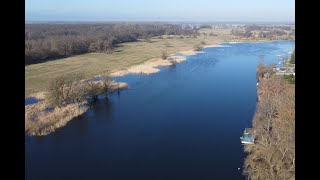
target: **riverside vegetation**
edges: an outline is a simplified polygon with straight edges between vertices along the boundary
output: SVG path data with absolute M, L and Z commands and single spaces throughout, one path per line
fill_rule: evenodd
M 294 77 L 290 79 L 286 77 L 276 76 L 272 73 L 272 66 L 265 66 L 259 63 L 258 68 L 258 75 L 259 82 L 258 91 L 259 101 L 257 109 L 253 119 L 253 128 L 256 132 L 256 140 L 254 145 L 245 145 L 245 151 L 247 154 L 244 165 L 244 174 L 253 180 L 264 179 L 288 179 L 292 180 L 295 179 L 295 90 Z M 296 56 L 293 54 L 290 62 Z
M 110 73 L 108 72 L 100 76 L 101 80 L 89 79 L 84 80 L 83 76 L 79 75 L 70 80 L 63 76 L 59 76 L 51 79 L 46 91 L 37 94 L 36 97 L 41 101 L 37 103 L 25 106 L 25 131 L 30 135 L 40 135 L 38 136 L 46 135 L 61 127 L 65 126 L 72 119 L 82 114 L 88 110 L 89 106 L 94 104 L 98 99 L 98 95 L 103 95 L 108 99 L 108 93 L 127 87 L 126 83 L 115 82 L 110 80 Z

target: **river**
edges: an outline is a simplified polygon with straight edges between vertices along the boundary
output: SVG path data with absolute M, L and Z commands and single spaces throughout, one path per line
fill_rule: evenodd
M 171 180 L 182 179 L 186 180 L 243 179 L 242 172 L 245 155 L 239 138 L 246 127 L 251 127 L 257 101 L 256 68 L 260 60 L 267 64 L 278 63 L 283 56 L 289 56 L 294 47 L 295 41 L 276 41 L 274 42 L 242 43 L 223 43 L 222 47 L 206 48 L 203 53 L 187 57 L 186 61 L 181 62 L 174 67 L 161 67 L 160 72 L 149 75 L 129 75 L 115 79 L 129 83 L 129 88 L 118 93 L 110 94 L 108 101 L 100 99 L 96 106 L 55 132 L 43 137 L 27 137 L 25 153 L 25 178 L 32 180 L 69 180 L 73 179 L 80 180 L 126 180 L 130 179 L 149 180 Z

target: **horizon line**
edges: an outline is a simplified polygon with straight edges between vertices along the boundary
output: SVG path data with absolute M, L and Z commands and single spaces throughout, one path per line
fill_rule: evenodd
M 29 24 L 29 23 L 33 24 L 42 23 L 142 23 L 140 22 L 147 23 L 194 23 L 221 23 L 248 24 L 256 23 L 267 24 L 265 23 L 274 24 L 283 24 L 281 23 L 290 24 L 295 24 L 295 21 L 217 21 L 197 20 L 173 20 L 169 21 L 159 20 L 135 20 L 137 21 L 131 20 L 84 20 L 25 20 L 25 24 Z

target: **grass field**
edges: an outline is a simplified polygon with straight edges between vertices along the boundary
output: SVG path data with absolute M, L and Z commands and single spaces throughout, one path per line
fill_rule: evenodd
M 25 66 L 25 95 L 26 97 L 33 93 L 45 90 L 46 87 L 49 80 L 54 77 L 60 75 L 64 75 L 72 78 L 73 75 L 82 74 L 87 78 L 103 73 L 105 70 L 109 70 L 113 71 L 139 64 L 140 64 L 153 58 L 157 58 L 161 57 L 161 52 L 166 48 L 169 55 L 181 51 L 192 50 L 194 45 L 204 41 L 208 44 L 214 44 L 229 40 L 230 36 L 229 36 L 231 29 L 202 29 L 199 31 L 208 33 L 212 32 L 219 36 L 206 36 L 202 35 L 195 38 L 187 38 L 185 37 L 182 39 L 178 36 L 171 39 L 163 38 L 165 39 L 152 39 L 152 43 L 142 41 L 136 42 L 124 43 L 115 48 L 113 54 L 97 53 L 90 53 L 56 60 L 43 63 Z

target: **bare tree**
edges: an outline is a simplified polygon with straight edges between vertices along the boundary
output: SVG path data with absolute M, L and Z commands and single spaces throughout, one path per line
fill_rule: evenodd
M 112 44 L 113 40 L 111 39 L 106 39 L 108 40 L 104 40 L 102 44 L 102 52 L 109 53 L 113 52 L 112 51 Z
M 101 75 L 102 81 L 101 79 L 102 91 L 106 96 L 107 97 L 109 96 L 107 96 L 111 89 L 110 90 L 112 83 L 111 77 L 111 73 L 110 71 L 106 71 Z
M 203 49 L 203 46 L 200 44 L 196 44 L 195 46 L 194 44 L 194 49 L 195 51 L 199 51 Z
M 168 58 L 168 55 L 167 50 L 163 50 L 161 53 L 161 58 L 164 60 Z
M 76 103 L 78 104 L 85 100 L 85 94 L 86 92 L 84 84 L 81 80 L 83 76 L 81 75 L 76 75 L 78 76 L 66 78 L 66 76 L 58 76 L 49 81 L 47 97 L 49 104 L 50 105 L 54 107 L 61 107 L 72 103 Z
M 75 80 L 72 85 L 71 92 L 69 95 L 69 103 L 74 103 L 78 105 L 79 107 L 79 112 L 80 110 L 80 105 L 87 100 L 86 97 L 87 92 L 86 89 L 86 85 L 83 81 L 79 80 Z
M 100 94 L 102 94 L 103 91 L 101 83 L 97 82 L 94 77 L 93 79 L 92 77 L 92 79 L 87 80 L 87 86 L 86 90 L 87 88 L 87 93 L 89 97 L 90 98 L 95 102 L 97 101 L 99 93 Z

